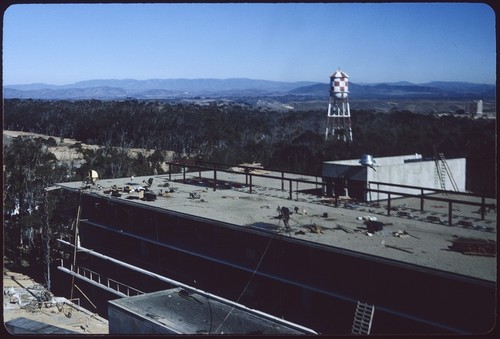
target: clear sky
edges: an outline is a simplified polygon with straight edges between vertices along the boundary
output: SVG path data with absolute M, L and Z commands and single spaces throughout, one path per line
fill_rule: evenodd
M 314 81 L 327 83 L 331 74 L 339 67 L 350 75 L 350 80 L 355 83 L 406 81 L 421 83 L 432 81 L 460 81 L 494 84 L 496 79 L 495 13 L 488 5 L 479 3 L 361 3 L 201 4 L 16 4 L 6 8 L 3 19 L 3 85 L 36 83 L 40 82 L 58 85 L 93 79 L 226 78 L 246 78 L 285 81 Z

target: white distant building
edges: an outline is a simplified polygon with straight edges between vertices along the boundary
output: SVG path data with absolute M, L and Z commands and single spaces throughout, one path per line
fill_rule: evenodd
M 466 113 L 473 115 L 476 114 L 483 114 L 483 100 L 476 100 L 472 102 L 467 104 L 466 107 Z
M 420 190 L 413 188 L 397 187 L 379 184 L 384 183 L 427 188 L 431 189 L 457 191 L 464 192 L 466 180 L 466 158 L 447 159 L 441 158 L 437 160 L 433 158 L 426 159 L 417 154 L 388 157 L 374 158 L 367 156 L 368 163 L 362 164 L 363 159 L 358 159 L 335 161 L 327 161 L 323 163 L 322 175 L 325 182 L 325 195 L 330 196 L 347 196 L 363 201 L 383 200 L 387 198 L 387 194 L 366 193 L 365 188 L 413 194 L 420 194 Z

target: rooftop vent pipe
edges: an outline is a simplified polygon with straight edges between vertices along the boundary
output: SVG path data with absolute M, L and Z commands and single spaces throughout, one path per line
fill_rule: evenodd
M 375 170 L 374 166 L 375 162 L 372 155 L 364 154 L 361 158 L 359 162 L 362 166 L 364 166 L 372 168 L 374 170 Z

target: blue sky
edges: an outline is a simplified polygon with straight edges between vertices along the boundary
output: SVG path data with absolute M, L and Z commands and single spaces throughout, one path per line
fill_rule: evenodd
M 331 74 L 339 67 L 350 75 L 350 80 L 355 83 L 406 81 L 421 83 L 432 81 L 463 81 L 494 84 L 496 79 L 495 13 L 488 5 L 479 3 L 361 3 L 201 4 L 14 4 L 4 12 L 3 41 L 3 85 L 38 83 L 64 84 L 93 79 L 222 78 L 245 78 L 285 81 L 315 81 L 327 83 Z

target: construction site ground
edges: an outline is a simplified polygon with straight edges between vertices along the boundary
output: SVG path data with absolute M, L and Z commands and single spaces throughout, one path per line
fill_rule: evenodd
M 63 297 L 52 296 L 48 301 L 40 303 L 37 302 L 40 292 L 46 292 L 42 285 L 23 273 L 16 272 L 11 270 L 6 267 L 4 261 L 3 278 L 3 312 L 4 332 L 17 335 L 35 334 L 39 335 L 70 334 L 78 335 L 83 334 L 108 334 L 108 321 L 98 315 L 80 307 L 78 305 Z

